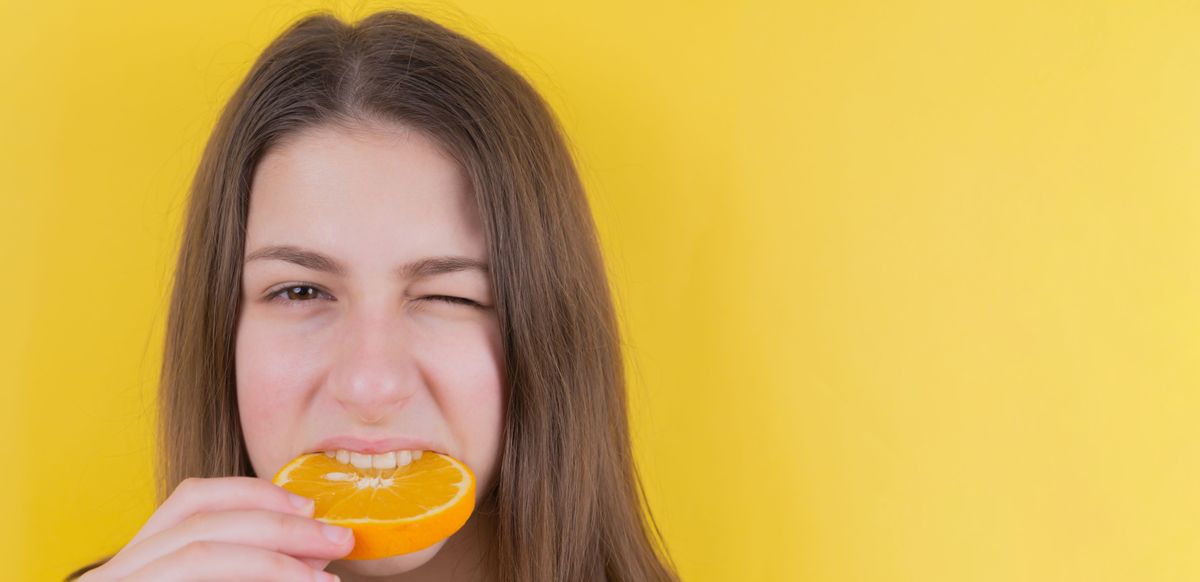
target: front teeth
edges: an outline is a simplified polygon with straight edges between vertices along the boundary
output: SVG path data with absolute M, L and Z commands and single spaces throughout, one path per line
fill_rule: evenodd
M 394 452 L 388 452 L 383 454 L 371 455 L 370 458 L 371 467 L 377 469 L 392 469 L 397 467 L 397 454 Z
M 345 450 L 336 451 L 325 451 L 325 455 L 335 459 L 342 463 L 347 463 L 359 469 L 392 469 L 409 465 L 412 461 L 420 459 L 423 451 L 415 450 L 409 450 L 391 451 L 380 454 L 368 454 Z

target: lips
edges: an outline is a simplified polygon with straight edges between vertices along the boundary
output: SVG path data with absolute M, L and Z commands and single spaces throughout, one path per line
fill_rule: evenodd
M 431 451 L 443 454 L 449 454 L 442 445 L 428 440 L 406 436 L 401 436 L 379 439 L 370 439 L 346 435 L 341 435 L 322 440 L 305 453 L 345 451 L 365 455 L 370 455 L 408 451 Z

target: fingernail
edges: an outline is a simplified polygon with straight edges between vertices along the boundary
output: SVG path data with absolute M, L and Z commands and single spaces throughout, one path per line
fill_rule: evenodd
M 338 544 L 341 544 L 349 540 L 352 535 L 352 531 L 350 529 L 326 524 L 322 524 L 322 533 L 331 541 Z
M 289 494 L 290 501 L 296 508 L 304 511 L 310 514 L 315 504 L 314 500 L 309 498 L 294 494 Z
M 340 582 L 340 578 L 338 576 L 322 571 L 314 571 L 314 582 Z

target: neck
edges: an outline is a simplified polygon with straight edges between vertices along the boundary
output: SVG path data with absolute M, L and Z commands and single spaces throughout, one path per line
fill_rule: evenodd
M 346 561 L 331 562 L 326 571 L 338 575 L 342 582 L 490 582 L 496 577 L 485 561 L 485 551 L 493 543 L 496 530 L 495 518 L 477 511 L 458 532 L 449 538 L 443 547 L 426 563 L 412 570 L 396 574 L 373 576 L 351 572 L 345 567 Z

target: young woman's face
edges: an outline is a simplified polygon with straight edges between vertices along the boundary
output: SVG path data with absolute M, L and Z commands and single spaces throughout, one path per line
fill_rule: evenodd
M 368 452 L 425 448 L 445 452 L 465 462 L 476 474 L 478 496 L 492 483 L 499 459 L 505 389 L 499 329 L 486 264 L 487 254 L 481 223 L 460 167 L 422 134 L 399 127 L 362 131 L 323 126 L 297 134 L 262 158 L 253 178 L 247 229 L 241 312 L 236 340 L 236 375 L 239 412 L 249 456 L 258 477 L 269 479 L 290 459 L 307 452 L 342 449 Z M 429 560 L 443 544 L 425 550 L 371 563 L 354 562 L 364 574 L 407 571 Z

